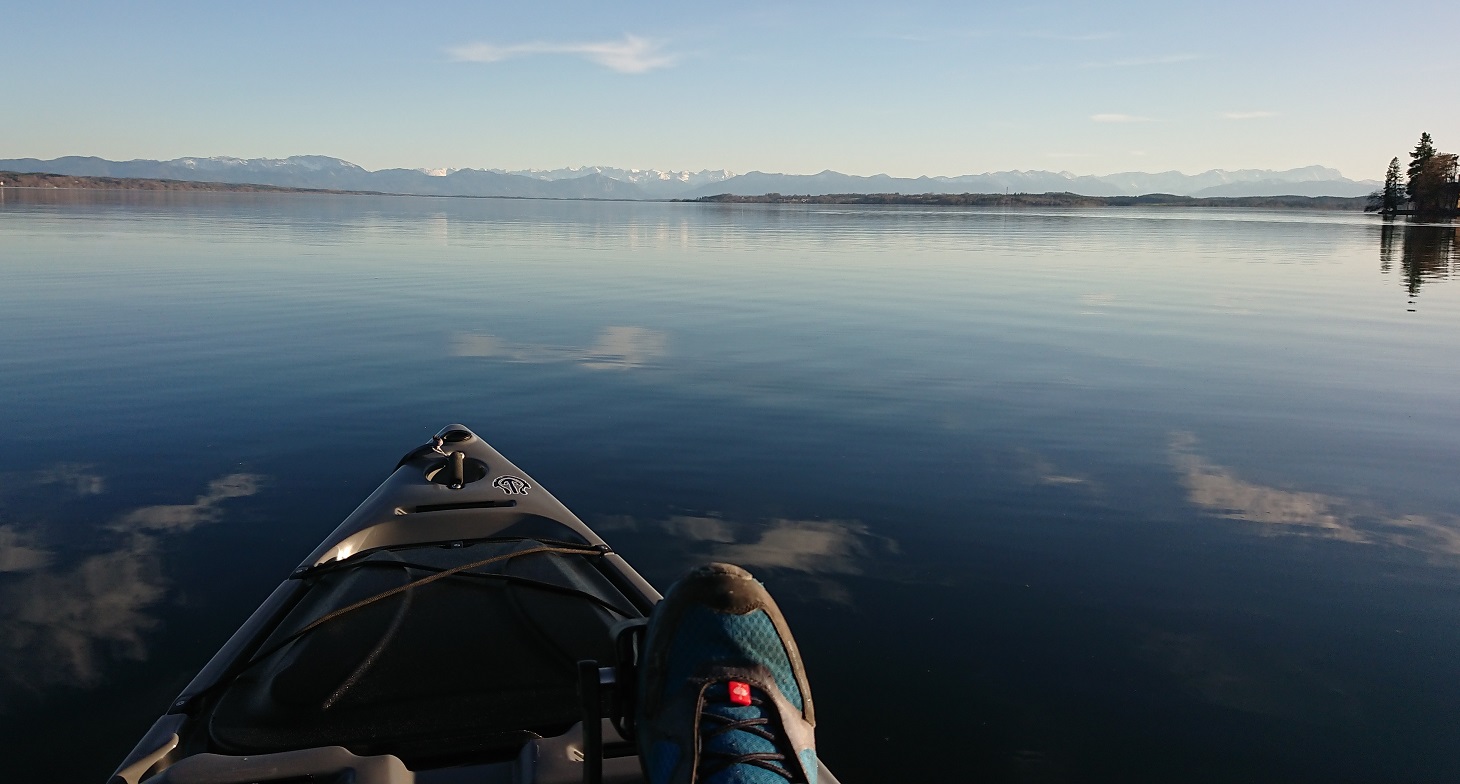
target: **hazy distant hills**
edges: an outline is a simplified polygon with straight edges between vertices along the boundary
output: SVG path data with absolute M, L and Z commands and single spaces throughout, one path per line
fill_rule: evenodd
M 695 189 L 687 196 L 698 197 L 728 193 L 738 195 L 758 195 L 768 193 L 819 195 L 857 193 L 1031 193 L 1068 192 L 1091 196 L 1126 196 L 1159 193 L 1187 196 L 1249 196 L 1294 195 L 1351 197 L 1365 195 L 1378 187 L 1378 182 L 1347 180 L 1336 170 L 1315 166 L 1283 171 L 1262 170 L 1212 171 L 1191 175 L 1173 171 L 1160 173 L 1128 172 L 1103 176 L 1077 175 L 1067 172 L 1013 171 L 946 177 L 895 178 L 885 175 L 863 177 L 827 171 L 812 175 L 793 175 L 752 172 Z
M 456 196 L 506 196 L 552 198 L 608 198 L 639 199 L 649 197 L 635 184 L 591 172 L 573 179 L 549 180 L 485 170 L 463 169 L 439 177 L 414 169 L 388 169 L 371 172 L 350 162 L 326 156 L 294 156 L 286 159 L 182 158 L 165 161 L 137 160 L 118 162 L 99 158 L 70 156 L 52 160 L 22 159 L 0 161 L 0 170 L 62 174 L 71 176 L 118 177 L 259 184 L 298 188 L 375 191 L 405 194 Z
M 771 193 L 812 195 L 872 193 L 1032 193 L 1067 192 L 1090 196 L 1121 196 L 1162 193 L 1186 196 L 1362 196 L 1379 187 L 1379 182 L 1349 180 L 1333 169 L 1315 166 L 1286 170 L 1215 170 L 1189 175 L 1174 171 L 1157 173 L 1130 172 L 1099 176 L 1043 171 L 1010 171 L 968 175 L 906 178 L 849 175 L 827 170 L 810 176 L 755 172 L 737 175 L 721 169 L 695 172 L 586 167 L 550 170 L 410 169 L 367 170 L 350 162 L 326 156 L 295 156 L 283 159 L 246 159 L 221 157 L 112 161 L 100 158 L 70 156 L 52 160 L 0 159 L 0 170 L 82 176 L 163 179 L 427 195 L 639 199 L 695 198 L 721 194 L 749 196 Z

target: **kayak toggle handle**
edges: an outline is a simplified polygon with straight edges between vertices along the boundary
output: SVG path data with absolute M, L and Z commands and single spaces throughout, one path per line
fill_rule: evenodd
M 460 451 L 443 454 L 444 459 L 433 460 L 425 468 L 424 475 L 425 479 L 453 490 L 461 490 L 465 485 L 485 479 L 488 474 L 487 464 Z
M 449 485 L 450 489 L 457 490 L 461 489 L 466 484 L 465 467 L 465 453 L 461 451 L 453 451 L 448 458 L 449 462 L 450 478 Z

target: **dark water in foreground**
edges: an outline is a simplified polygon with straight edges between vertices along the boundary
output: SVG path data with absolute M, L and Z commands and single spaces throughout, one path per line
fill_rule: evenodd
M 845 781 L 1460 781 L 1460 404 L 1460 293 L 1454 228 L 1383 228 L 1370 216 L 1164 210 L 1025 212 L 232 195 L 15 197 L 0 206 L 0 749 L 10 781 L 101 781 L 191 676 L 291 567 L 382 479 L 400 454 L 451 420 L 469 424 L 571 506 L 657 584 L 708 557 L 736 561 L 758 572 L 781 601 L 805 650 L 819 707 L 823 756 Z

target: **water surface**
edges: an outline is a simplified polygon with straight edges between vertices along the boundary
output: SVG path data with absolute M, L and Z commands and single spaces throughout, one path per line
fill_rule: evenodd
M 616 203 L 235 194 L 21 194 L 6 188 L 0 219 L 0 743 L 16 781 L 101 781 L 194 673 L 282 577 L 383 478 L 401 453 L 450 421 L 467 423 L 549 488 L 662 587 L 687 565 L 714 557 L 753 569 L 780 599 L 806 654 L 820 713 L 822 754 L 845 782 L 948 780 L 1427 781 L 1459 779 L 1460 537 L 1460 377 L 1456 231 L 1345 214 L 1123 209 L 997 212 L 923 208 Z

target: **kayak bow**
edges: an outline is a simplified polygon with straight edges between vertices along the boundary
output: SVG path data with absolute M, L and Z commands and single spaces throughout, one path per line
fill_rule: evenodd
M 260 781 L 354 781 L 362 784 L 449 781 L 575 782 L 586 778 L 632 782 L 640 776 L 632 745 L 625 738 L 617 678 L 632 674 L 618 663 L 622 646 L 631 660 L 634 635 L 660 595 L 597 535 L 527 474 L 462 425 L 450 425 L 401 460 L 393 474 L 300 564 L 189 684 L 114 773 L 113 784 L 229 784 Z

